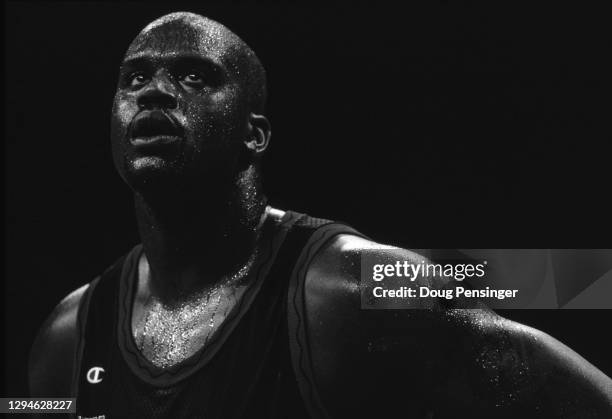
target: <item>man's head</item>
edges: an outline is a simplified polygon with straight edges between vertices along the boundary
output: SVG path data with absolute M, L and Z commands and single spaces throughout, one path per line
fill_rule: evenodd
M 120 174 L 133 189 L 143 192 L 150 188 L 154 190 L 165 187 L 179 188 L 219 184 L 230 179 L 256 162 L 267 146 L 270 134 L 270 126 L 263 114 L 266 97 L 265 71 L 253 51 L 237 36 L 224 26 L 207 18 L 192 13 L 178 12 L 161 17 L 144 28 L 131 44 L 123 60 L 113 106 L 111 129 L 114 162 Z

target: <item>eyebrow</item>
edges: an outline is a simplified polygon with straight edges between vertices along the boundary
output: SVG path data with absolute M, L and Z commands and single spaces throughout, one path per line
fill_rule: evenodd
M 148 51 L 144 51 L 127 56 L 121 64 L 122 69 L 124 67 L 130 68 L 147 66 L 152 64 L 157 61 L 161 61 L 167 64 L 190 64 L 196 66 L 202 66 L 215 72 L 222 73 L 228 70 L 223 63 L 219 62 L 207 57 L 194 53 L 177 52 L 158 54 L 160 53 L 152 53 Z

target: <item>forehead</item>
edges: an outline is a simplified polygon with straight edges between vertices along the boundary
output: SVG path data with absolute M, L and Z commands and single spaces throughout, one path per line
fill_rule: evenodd
M 147 26 L 134 40 L 130 46 L 124 58 L 126 60 L 134 57 L 147 56 L 154 58 L 161 58 L 182 55 L 195 55 L 204 57 L 216 62 L 228 64 L 232 57 L 238 53 L 240 43 L 240 39 L 224 26 L 207 18 L 199 17 L 174 17 L 170 16 L 158 19 Z

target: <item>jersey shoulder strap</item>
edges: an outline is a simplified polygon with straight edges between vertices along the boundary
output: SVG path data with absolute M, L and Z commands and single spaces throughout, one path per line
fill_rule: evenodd
M 294 224 L 295 236 L 301 236 L 301 250 L 292 271 L 288 288 L 287 303 L 288 329 L 289 343 L 293 367 L 302 398 L 312 418 L 328 418 L 329 415 L 323 405 L 317 389 L 316 382 L 313 372 L 310 346 L 306 329 L 305 304 L 305 280 L 310 264 L 320 250 L 334 238 L 341 234 L 347 234 L 354 235 L 368 239 L 366 236 L 344 223 L 302 215 L 300 219 Z

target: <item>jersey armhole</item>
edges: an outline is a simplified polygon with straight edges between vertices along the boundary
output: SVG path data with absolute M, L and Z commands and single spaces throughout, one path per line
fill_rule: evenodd
M 316 229 L 307 241 L 298 258 L 293 270 L 289 281 L 287 301 L 288 328 L 289 342 L 292 364 L 302 398 L 311 417 L 316 418 L 327 418 L 331 417 L 324 406 L 321 399 L 314 374 L 310 350 L 309 338 L 306 327 L 305 292 L 305 281 L 309 266 L 319 251 L 335 237 L 341 234 L 348 234 L 370 239 L 349 226 L 336 222 L 331 222 Z
M 71 386 L 70 397 L 77 397 L 79 389 L 78 388 L 81 366 L 85 343 L 85 335 L 86 325 L 91 297 L 101 277 L 99 276 L 90 282 L 89 286 L 85 291 L 79 302 L 77 317 L 77 340 L 76 351 L 73 363 L 73 374 L 71 382 Z

